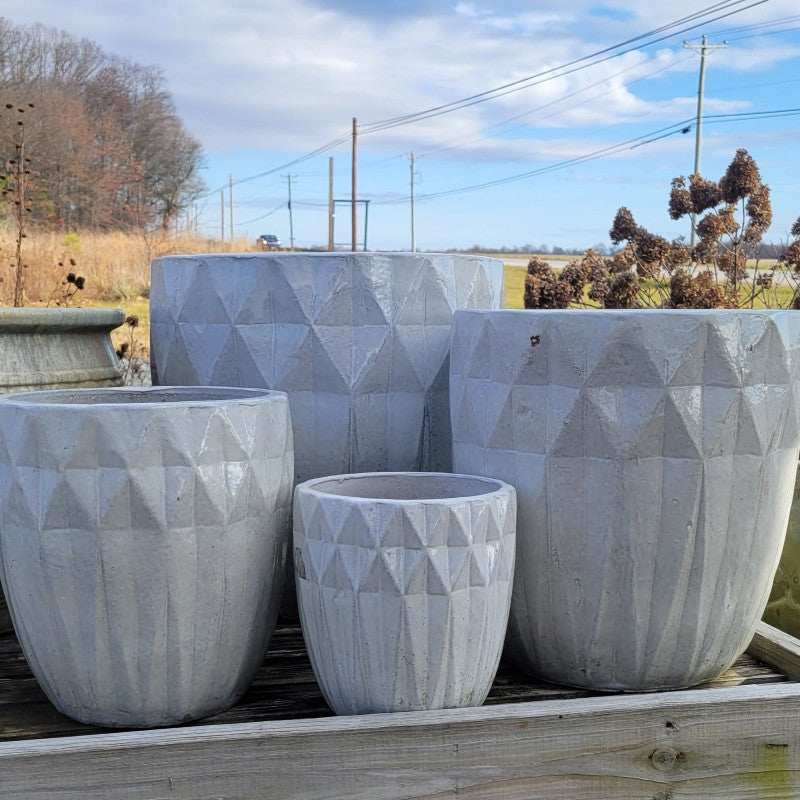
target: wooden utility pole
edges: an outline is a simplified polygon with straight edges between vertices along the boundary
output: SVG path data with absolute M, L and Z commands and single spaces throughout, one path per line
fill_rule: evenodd
M 223 244 L 225 240 L 225 212 L 224 193 L 224 189 L 220 189 L 220 202 L 221 224 L 221 236 L 220 240 Z
M 334 158 L 329 156 L 329 193 L 328 216 L 328 251 L 334 251 L 334 227 L 335 215 L 334 192 Z
M 698 93 L 696 123 L 694 166 L 693 174 L 700 175 L 701 138 L 706 60 L 707 52 L 718 49 L 723 49 L 727 47 L 727 40 L 719 45 L 709 45 L 706 35 L 703 35 L 700 45 L 694 45 L 684 42 L 682 46 L 686 49 L 698 50 L 700 54 L 700 67 Z M 697 241 L 696 229 L 696 213 L 691 214 L 691 232 L 690 245 L 693 249 Z
M 292 194 L 291 189 L 292 183 L 296 180 L 296 176 L 292 176 L 291 174 L 283 176 L 286 180 L 288 185 L 288 207 L 289 213 L 290 235 L 290 250 L 294 252 L 293 216 L 292 199 Z
M 357 248 L 357 118 L 354 117 L 352 123 L 352 177 L 351 200 L 351 232 L 352 250 L 355 252 Z

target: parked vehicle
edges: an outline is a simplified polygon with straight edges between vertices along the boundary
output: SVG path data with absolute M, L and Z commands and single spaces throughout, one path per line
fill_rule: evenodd
M 270 234 L 263 234 L 258 237 L 257 242 L 263 250 L 279 250 L 283 246 L 280 240 L 276 235 Z

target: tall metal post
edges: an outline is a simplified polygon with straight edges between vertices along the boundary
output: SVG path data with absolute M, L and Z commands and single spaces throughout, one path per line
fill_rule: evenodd
M 296 176 L 292 176 L 291 174 L 283 176 L 287 181 L 288 187 L 288 208 L 289 214 L 290 236 L 290 250 L 294 252 L 293 216 L 292 197 L 292 192 L 291 190 L 292 184 Z
M 221 235 L 220 240 L 223 244 L 225 240 L 225 212 L 224 193 L 224 189 L 220 189 L 220 197 L 221 231 Z
M 700 45 L 694 45 L 684 42 L 683 47 L 689 49 L 700 50 L 700 66 L 697 107 L 695 144 L 694 165 L 693 174 L 700 175 L 700 168 L 704 89 L 706 61 L 707 52 L 714 49 L 723 49 L 728 46 L 726 41 L 719 45 L 709 45 L 706 35 L 703 35 Z M 690 245 L 693 249 L 697 242 L 696 228 L 696 213 L 691 214 L 691 232 Z
M 415 223 L 415 160 L 414 153 L 410 152 L 410 200 L 411 222 L 411 252 L 416 252 Z
M 334 158 L 329 156 L 329 196 L 328 219 L 328 251 L 334 251 L 334 226 L 335 214 L 334 191 Z
M 233 186 L 233 181 L 232 174 L 229 174 L 229 198 L 230 204 L 229 208 L 230 214 L 230 238 L 231 246 L 233 246 L 234 234 L 234 217 L 233 219 L 234 211 Z
M 357 118 L 354 117 L 352 121 L 352 175 L 351 198 L 351 236 L 352 250 L 355 252 L 357 248 Z

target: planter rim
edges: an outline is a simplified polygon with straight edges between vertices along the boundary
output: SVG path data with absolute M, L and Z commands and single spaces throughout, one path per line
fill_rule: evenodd
M 489 261 L 503 262 L 499 257 L 470 254 L 433 252 L 389 251 L 385 252 L 363 251 L 328 251 L 324 252 L 259 252 L 176 254 L 158 257 L 152 262 L 206 260 L 239 260 L 244 261 L 253 259 L 266 261 L 273 260 L 314 259 L 320 260 L 331 259 L 358 259 L 391 258 L 389 259 L 408 258 L 423 259 L 432 257 L 439 258 L 448 258 L 456 260 Z
M 132 409 L 143 408 L 194 407 L 214 407 L 233 403 L 246 404 L 266 400 L 289 402 L 286 393 L 277 390 L 229 387 L 199 386 L 171 386 L 72 388 L 10 393 L 0 396 L 0 403 L 25 408 L 62 408 L 66 407 L 86 409 L 104 407 Z
M 0 330 L 27 331 L 41 331 L 53 328 L 78 330 L 82 329 L 104 327 L 110 329 L 118 327 L 123 323 L 125 316 L 124 310 L 120 308 L 107 308 L 85 307 L 76 308 L 18 307 L 8 307 L 0 306 Z
M 456 309 L 453 316 L 500 316 L 536 319 L 538 317 L 558 315 L 583 316 L 597 317 L 597 315 L 626 317 L 639 316 L 657 316 L 661 315 L 695 317 L 714 317 L 722 315 L 739 316 L 775 316 L 783 314 L 794 315 L 795 311 L 791 309 L 775 308 L 753 309 L 746 308 L 704 309 L 674 309 L 654 308 L 620 309 L 582 308 L 578 309 Z
M 506 495 L 515 491 L 511 485 L 497 479 L 459 473 L 397 471 L 393 472 L 367 472 L 324 476 L 312 479 L 296 485 L 295 494 L 303 493 L 323 498 L 338 498 L 352 503 L 365 504 L 418 505 L 436 505 L 480 498 L 490 498 Z M 458 491 L 460 483 L 466 491 L 439 494 L 432 492 L 409 497 L 376 494 L 375 492 L 359 494 L 347 490 L 347 485 L 356 488 L 359 483 L 365 485 L 385 482 L 391 485 L 399 480 L 422 485 L 431 481 L 450 484 Z

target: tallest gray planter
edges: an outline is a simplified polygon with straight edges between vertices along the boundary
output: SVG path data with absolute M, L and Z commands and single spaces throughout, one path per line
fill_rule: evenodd
M 453 311 L 460 308 L 500 308 L 503 302 L 503 265 L 500 260 L 474 256 L 398 253 L 265 254 L 174 256 L 157 259 L 151 267 L 151 354 L 155 381 L 162 384 L 243 386 L 276 389 L 288 392 L 294 430 L 296 477 L 300 481 L 331 474 L 376 471 L 451 470 L 448 394 L 449 343 Z

